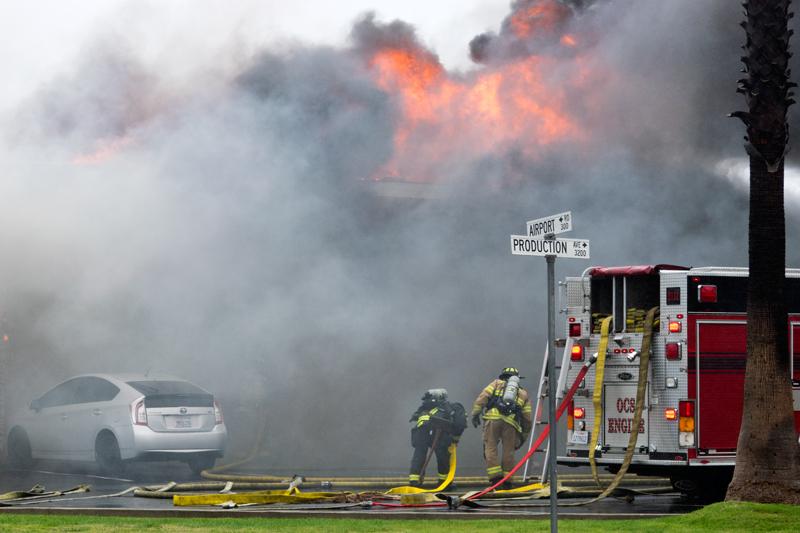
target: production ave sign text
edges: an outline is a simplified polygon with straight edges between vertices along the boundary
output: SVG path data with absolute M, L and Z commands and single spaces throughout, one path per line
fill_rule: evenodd
M 547 256 L 588 259 L 590 256 L 590 245 L 588 240 L 574 239 L 538 239 L 520 235 L 510 235 L 512 255 Z

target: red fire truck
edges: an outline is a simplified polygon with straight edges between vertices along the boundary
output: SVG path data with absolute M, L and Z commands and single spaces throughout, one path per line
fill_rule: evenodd
M 563 286 L 566 303 L 566 343 L 558 389 L 562 391 L 574 381 L 582 364 L 604 344 L 606 356 L 600 384 L 597 369 L 589 372 L 577 391 L 568 410 L 566 451 L 558 457 L 558 463 L 577 466 L 593 463 L 614 472 L 620 469 L 633 430 L 638 434 L 628 472 L 670 477 L 677 488 L 690 495 L 724 491 L 732 475 L 742 412 L 746 349 L 746 313 L 747 269 L 723 267 L 688 268 L 669 265 L 646 266 L 591 267 L 580 277 L 567 278 Z M 800 432 L 800 269 L 787 269 L 787 298 L 789 313 L 787 328 L 791 353 L 791 373 L 796 431 Z M 634 421 L 641 350 L 647 326 L 647 312 L 654 307 L 659 308 L 650 339 L 652 346 L 640 423 Z M 604 342 L 602 324 L 608 324 Z

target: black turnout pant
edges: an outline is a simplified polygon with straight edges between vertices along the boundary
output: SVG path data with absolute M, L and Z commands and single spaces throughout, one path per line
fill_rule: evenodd
M 435 430 L 424 427 L 412 429 L 411 439 L 414 450 L 411 462 L 410 473 L 412 477 L 418 476 L 422 474 L 422 469 L 428 450 L 433 445 Z M 446 477 L 449 471 L 449 466 L 450 456 L 448 449 L 452 441 L 452 437 L 448 432 L 440 431 L 439 436 L 434 451 L 437 461 L 439 480 L 443 481 Z

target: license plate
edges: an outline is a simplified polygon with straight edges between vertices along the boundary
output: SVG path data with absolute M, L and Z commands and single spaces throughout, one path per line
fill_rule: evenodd
M 176 416 L 173 421 L 173 425 L 175 429 L 188 428 L 192 428 L 192 420 L 190 416 Z
M 577 430 L 572 433 L 571 443 L 576 444 L 588 444 L 588 431 L 583 431 Z

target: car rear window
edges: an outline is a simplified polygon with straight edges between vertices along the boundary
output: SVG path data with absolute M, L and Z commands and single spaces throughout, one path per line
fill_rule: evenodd
M 149 380 L 147 381 L 130 381 L 126 383 L 131 386 L 141 393 L 145 395 L 178 394 L 200 394 L 207 395 L 208 392 L 191 383 L 183 381 L 173 381 Z
M 190 383 L 183 381 L 172 381 L 149 380 L 145 381 L 132 381 L 126 383 L 144 395 L 145 407 L 209 407 L 213 406 L 213 396 L 206 391 Z

